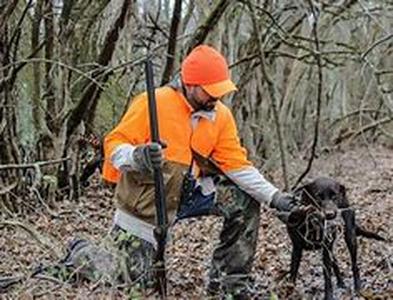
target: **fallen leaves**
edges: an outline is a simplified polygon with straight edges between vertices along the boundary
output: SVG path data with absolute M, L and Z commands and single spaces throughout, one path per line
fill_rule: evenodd
M 393 155 L 390 149 L 377 146 L 371 149 L 374 158 L 370 159 L 369 148 L 354 148 L 321 156 L 315 162 L 309 178 L 321 175 L 334 177 L 347 187 L 349 200 L 355 208 L 358 222 L 366 228 L 375 231 L 392 240 L 393 216 Z M 255 299 L 318 299 L 323 297 L 324 283 L 320 255 L 315 252 L 306 252 L 301 263 L 297 285 L 293 286 L 284 279 L 276 280 L 289 268 L 291 245 L 284 224 L 277 219 L 269 209 L 264 206 L 261 210 L 261 225 L 259 229 L 259 239 L 253 269 L 255 281 Z M 175 225 L 170 232 L 171 237 L 167 250 L 167 262 L 170 299 L 207 299 L 205 293 L 211 256 L 220 231 L 222 219 L 214 217 L 205 217 L 198 219 L 184 220 Z M 28 224 L 40 233 L 57 241 L 51 245 L 62 251 L 68 242 L 76 236 L 99 240 L 106 235 L 111 225 L 114 206 L 110 191 L 102 187 L 95 181 L 78 203 L 65 200 L 55 208 L 58 217 L 49 216 L 44 210 L 29 215 L 17 216 L 13 221 Z M 392 245 L 359 238 L 358 258 L 361 277 L 364 286 L 363 297 L 367 299 L 389 299 L 393 293 L 393 256 Z M 0 230 L 0 274 L 29 274 L 33 267 L 41 263 L 55 262 L 57 258 L 49 248 L 42 247 L 27 234 L 14 227 Z M 17 285 L 4 295 L 4 299 L 43 297 L 75 299 L 127 299 L 126 291 L 103 286 L 92 286 L 87 283 L 76 287 L 66 284 L 61 285 L 43 280 L 30 279 L 21 284 Z M 353 283 L 351 267 L 348 252 L 341 238 L 334 250 L 345 279 L 346 289 L 335 289 L 335 296 L 339 299 L 361 299 L 353 293 Z M 305 162 L 299 161 L 292 161 L 290 173 L 295 174 Z M 272 174 L 276 184 L 280 177 L 279 172 Z

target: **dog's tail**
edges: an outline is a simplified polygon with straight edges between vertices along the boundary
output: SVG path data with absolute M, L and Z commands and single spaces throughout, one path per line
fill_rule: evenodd
M 367 238 L 374 239 L 380 241 L 386 241 L 386 239 L 378 234 L 367 230 L 358 225 L 356 225 L 356 235 L 358 236 L 362 236 Z

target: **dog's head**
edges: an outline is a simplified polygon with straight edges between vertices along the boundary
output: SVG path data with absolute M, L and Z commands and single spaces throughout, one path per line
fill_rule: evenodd
M 311 182 L 299 188 L 294 193 L 299 196 L 303 205 L 313 205 L 318 209 L 325 215 L 326 219 L 332 219 L 336 217 L 337 213 L 337 208 L 345 208 L 349 206 L 348 201 L 346 197 L 346 191 L 345 187 L 333 179 L 325 177 L 319 177 Z

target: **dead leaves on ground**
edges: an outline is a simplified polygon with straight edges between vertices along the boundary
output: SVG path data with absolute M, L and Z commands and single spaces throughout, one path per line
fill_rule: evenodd
M 356 209 L 357 217 L 360 224 L 392 240 L 393 216 L 393 155 L 390 149 L 374 146 L 372 149 L 356 148 L 330 154 L 315 161 L 310 178 L 321 175 L 334 177 L 347 186 L 349 200 Z M 255 299 L 319 299 L 323 297 L 323 288 L 324 284 L 320 256 L 316 253 L 305 253 L 300 269 L 296 288 L 284 279 L 278 280 L 279 275 L 289 269 L 290 255 L 290 243 L 283 224 L 267 209 L 262 208 L 258 247 L 253 269 L 256 287 Z M 172 229 L 167 251 L 167 261 L 170 299 L 203 299 L 207 297 L 204 293 L 210 260 L 221 226 L 221 220 L 214 217 L 206 217 L 199 219 L 183 220 Z M 43 210 L 27 216 L 20 216 L 11 221 L 29 224 L 33 230 L 57 242 L 51 244 L 62 252 L 68 242 L 76 236 L 98 239 L 106 235 L 110 226 L 114 207 L 110 192 L 104 189 L 97 183 L 93 183 L 79 203 L 65 201 L 56 205 L 57 217 L 49 216 Z M 339 241 L 335 251 L 340 266 L 344 273 L 346 290 L 335 289 L 335 294 L 338 299 L 389 299 L 393 293 L 393 258 L 392 245 L 359 238 L 359 266 L 364 287 L 362 296 L 354 296 L 351 270 L 349 256 L 343 241 Z M 15 274 L 26 275 L 40 263 L 54 262 L 58 259 L 51 249 L 40 245 L 24 231 L 14 227 L 2 228 L 0 235 L 0 274 Z M 21 284 L 17 284 L 6 294 L 0 295 L 5 299 L 41 297 L 51 299 L 63 298 L 72 299 L 126 299 L 127 295 L 123 291 L 109 287 L 84 284 L 76 288 L 68 284 L 61 285 L 43 280 L 30 279 Z M 290 173 L 295 174 L 305 162 L 298 161 L 292 163 Z M 272 175 L 278 183 L 281 174 L 277 173 Z

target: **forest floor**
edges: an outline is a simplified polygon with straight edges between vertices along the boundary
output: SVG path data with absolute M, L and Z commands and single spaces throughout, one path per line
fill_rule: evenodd
M 49 211 L 42 207 L 22 216 L 18 215 L 12 218 L 1 216 L 0 223 L 0 276 L 9 275 L 29 275 L 32 269 L 40 264 L 51 264 L 64 255 L 67 243 L 76 236 L 84 237 L 98 241 L 107 234 L 110 225 L 114 207 L 109 190 L 105 189 L 98 183 L 93 183 L 85 192 L 78 203 L 69 201 L 57 202 Z M 314 161 L 312 170 L 308 175 L 308 180 L 320 176 L 331 176 L 346 186 L 349 200 L 356 211 L 358 223 L 392 240 L 393 234 L 393 150 L 382 146 L 348 148 L 324 154 Z M 316 252 L 305 252 L 300 268 L 297 285 L 294 289 L 286 280 L 277 281 L 277 277 L 289 268 L 291 245 L 284 226 L 268 209 L 262 208 L 258 247 L 253 269 L 256 282 L 255 291 L 255 299 L 322 299 L 324 284 L 320 254 Z M 211 255 L 221 226 L 221 219 L 213 217 L 184 220 L 171 229 L 171 238 L 167 251 L 167 262 L 170 299 L 206 299 L 204 292 Z M 335 251 L 339 264 L 344 274 L 346 289 L 335 289 L 336 299 L 393 299 L 393 248 L 391 243 L 387 243 L 358 238 L 358 260 L 363 286 L 363 297 L 354 296 L 352 276 L 349 256 L 342 239 L 338 241 Z M 30 278 L 0 294 L 0 299 L 129 299 L 123 291 L 112 287 L 83 283 L 76 287 L 71 284 L 49 280 Z M 290 174 L 297 174 L 304 170 L 307 162 L 299 158 L 292 161 L 289 167 Z M 270 178 L 279 185 L 281 181 L 280 172 L 269 174 Z

